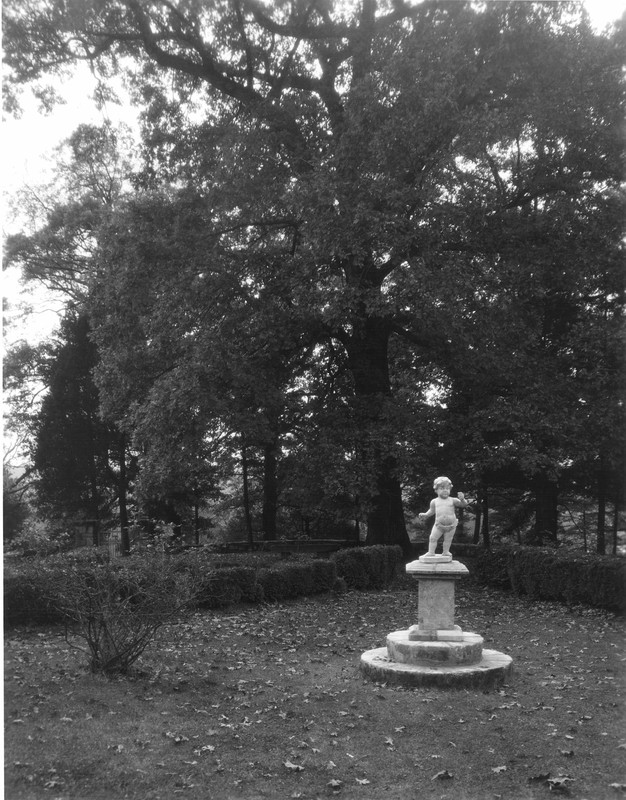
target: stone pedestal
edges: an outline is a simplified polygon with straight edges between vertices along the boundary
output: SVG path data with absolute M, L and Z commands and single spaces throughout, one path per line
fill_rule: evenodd
M 407 564 L 406 569 L 407 574 L 414 575 L 418 580 L 418 624 L 409 628 L 409 639 L 414 640 L 431 640 L 462 641 L 462 630 L 454 624 L 455 602 L 455 582 L 469 574 L 468 569 L 461 563 L 444 556 L 423 556 L 418 560 Z
M 502 683 L 510 672 L 512 661 L 510 657 L 496 651 L 483 649 L 483 638 L 474 633 L 465 633 L 454 622 L 455 600 L 455 582 L 470 573 L 464 565 L 448 556 L 426 555 L 406 566 L 406 572 L 418 578 L 418 622 L 406 630 L 389 633 L 385 647 L 368 651 L 361 656 L 361 670 L 366 676 L 375 680 L 412 686 L 430 686 L 472 688 L 489 688 Z

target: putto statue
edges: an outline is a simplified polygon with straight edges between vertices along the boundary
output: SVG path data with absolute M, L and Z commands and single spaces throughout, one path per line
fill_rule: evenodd
M 432 499 L 428 512 L 419 513 L 418 518 L 423 521 L 434 515 L 435 521 L 429 540 L 429 548 L 427 556 L 434 556 L 438 541 L 443 535 L 443 557 L 451 557 L 450 548 L 458 522 L 455 512 L 456 508 L 466 508 L 469 504 L 465 499 L 463 493 L 459 492 L 456 498 L 450 497 L 452 483 L 449 478 L 442 476 L 435 479 L 433 487 L 439 497 Z

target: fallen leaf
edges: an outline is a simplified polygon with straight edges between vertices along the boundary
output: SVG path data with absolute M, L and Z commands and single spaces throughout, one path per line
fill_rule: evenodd
M 564 793 L 569 793 L 569 788 L 567 784 L 575 780 L 567 776 L 558 776 L 558 777 L 546 780 L 551 790 Z
M 197 748 L 193 751 L 194 755 L 201 755 L 202 753 L 209 752 L 214 752 L 215 750 L 215 746 L 211 745 L 204 745 L 203 747 Z
M 172 738 L 175 744 L 179 744 L 190 740 L 187 736 L 181 734 L 177 734 L 170 731 L 167 731 L 165 735 L 168 738 Z

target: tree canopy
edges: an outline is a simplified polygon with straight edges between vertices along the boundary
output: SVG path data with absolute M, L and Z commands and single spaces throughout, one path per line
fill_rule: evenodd
M 133 189 L 105 206 L 89 258 L 88 296 L 99 350 L 98 383 L 106 412 L 145 447 L 147 464 L 172 463 L 175 449 L 190 463 L 216 462 L 219 441 L 247 443 L 264 455 L 265 527 L 270 529 L 281 459 L 300 451 L 309 462 L 325 438 L 329 471 L 367 521 L 369 541 L 408 545 L 401 490 L 426 467 L 455 465 L 474 484 L 512 465 L 538 497 L 578 458 L 619 459 L 602 425 L 618 425 L 624 409 L 617 397 L 619 319 L 623 302 L 620 243 L 622 90 L 619 38 L 596 35 L 575 3 L 358 2 L 350 4 L 286 0 L 268 5 L 252 0 L 217 3 L 110 1 L 70 5 L 61 0 L 32 5 L 9 1 L 4 4 L 6 60 L 10 85 L 28 82 L 45 90 L 44 79 L 84 58 L 105 76 L 123 72 L 142 111 L 142 169 L 133 176 Z M 15 256 L 32 264 L 37 244 L 31 238 Z M 432 395 L 446 405 L 446 415 L 433 411 Z

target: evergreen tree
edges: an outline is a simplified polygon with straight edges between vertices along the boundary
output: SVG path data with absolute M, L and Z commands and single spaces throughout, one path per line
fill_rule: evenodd
M 112 517 L 118 500 L 118 477 L 115 465 L 122 458 L 120 436 L 111 425 L 104 422 L 100 417 L 98 392 L 93 382 L 92 371 L 97 361 L 97 351 L 89 336 L 89 324 L 85 315 L 70 315 L 63 320 L 58 341 L 51 350 L 46 372 L 48 390 L 36 419 L 33 464 L 36 474 L 36 500 L 41 513 L 49 519 L 89 520 L 94 522 L 96 538 L 101 522 Z

